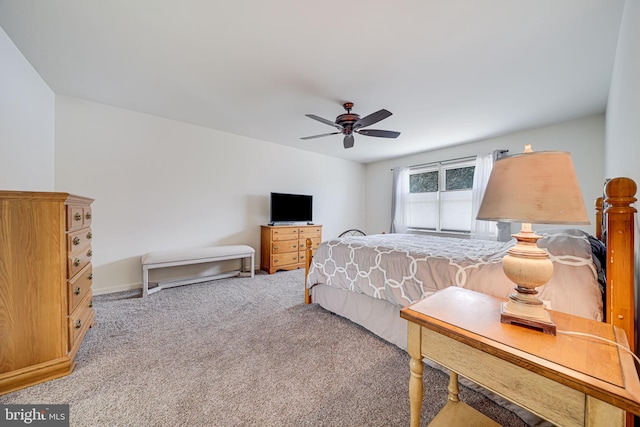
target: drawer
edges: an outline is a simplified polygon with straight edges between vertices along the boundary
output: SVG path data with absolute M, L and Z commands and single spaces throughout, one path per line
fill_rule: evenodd
M 299 256 L 298 258 L 300 263 L 305 263 L 306 259 L 306 251 L 301 251 L 299 252 Z
M 83 209 L 83 227 L 87 227 L 91 226 L 92 220 L 92 210 L 90 206 L 84 206 Z
M 73 231 L 78 230 L 82 228 L 90 226 L 92 221 L 92 214 L 90 206 L 74 205 L 67 205 L 67 231 Z
M 287 240 L 285 241 L 277 241 L 272 243 L 272 253 L 275 254 L 285 253 L 292 252 L 297 252 L 299 249 L 298 244 L 298 240 Z
M 92 250 L 91 246 L 86 246 L 83 250 L 68 254 L 68 259 L 67 278 L 69 279 L 73 277 L 88 264 L 91 260 L 92 254 Z
M 92 294 L 90 290 L 78 307 L 68 316 L 69 342 L 69 350 L 73 347 L 75 342 L 83 338 L 87 330 L 91 326 L 94 316 Z
M 312 239 L 312 248 L 314 251 L 320 246 L 321 242 L 320 238 L 318 237 L 315 238 L 311 237 L 306 237 Z M 298 245 L 299 243 L 299 248 L 302 250 L 306 250 L 306 238 L 304 239 L 300 239 Z
M 313 227 L 309 228 L 300 228 L 299 231 L 299 237 L 301 238 L 316 237 L 320 237 L 321 235 L 321 228 L 319 227 Z
M 298 257 L 299 252 L 295 252 L 287 253 L 272 255 L 271 258 L 271 266 L 275 268 L 280 266 L 284 266 L 293 264 L 297 264 L 301 261 L 299 261 L 299 255 Z
M 298 228 L 294 227 L 284 227 L 282 228 L 272 229 L 272 241 L 291 240 L 295 240 L 299 238 Z
M 87 294 L 91 292 L 92 280 L 92 266 L 89 262 L 79 273 L 69 280 L 67 281 L 68 305 L 69 314 L 74 311 Z
M 67 205 L 67 231 L 71 231 L 78 230 L 83 228 L 83 207 L 76 205 Z
M 301 263 L 305 263 L 306 259 L 306 250 L 299 252 L 299 260 Z M 316 251 L 315 247 L 312 251 L 312 257 L 315 253 Z
M 89 245 L 91 241 L 92 237 L 92 233 L 91 229 L 84 229 L 78 231 L 67 233 L 67 246 L 68 252 L 75 252 L 83 246 Z

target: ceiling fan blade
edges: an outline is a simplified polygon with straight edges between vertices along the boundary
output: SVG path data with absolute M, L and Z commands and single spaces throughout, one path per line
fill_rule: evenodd
M 306 116 L 313 119 L 321 122 L 334 127 L 340 130 L 344 129 L 343 128 L 342 126 L 334 122 L 312 114 L 306 114 Z
M 347 134 L 344 138 L 343 143 L 345 149 L 352 148 L 354 145 L 354 138 L 352 134 L 348 135 Z
M 339 134 L 342 132 L 332 132 L 334 133 L 329 133 L 312 136 L 304 137 L 303 137 L 299 139 L 306 140 L 313 139 L 327 136 Z
M 385 109 L 380 110 L 362 118 L 357 121 L 353 124 L 354 129 L 366 127 L 378 122 L 392 115 L 392 113 Z
M 363 135 L 376 137 L 391 138 L 397 138 L 400 134 L 400 132 L 384 130 L 364 129 L 360 130 L 357 130 L 358 133 Z

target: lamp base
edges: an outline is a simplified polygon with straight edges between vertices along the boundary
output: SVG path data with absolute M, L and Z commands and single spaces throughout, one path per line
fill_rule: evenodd
M 523 314 L 511 300 L 508 302 L 501 303 L 501 322 L 503 323 L 517 325 L 539 330 L 546 334 L 552 335 L 556 336 L 556 326 L 548 311 L 544 309 L 542 305 L 537 306 L 534 311 L 531 307 L 527 307 L 527 313 Z

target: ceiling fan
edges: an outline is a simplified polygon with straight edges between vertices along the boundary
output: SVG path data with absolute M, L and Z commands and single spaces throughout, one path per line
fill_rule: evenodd
M 385 109 L 380 110 L 362 118 L 357 114 L 351 113 L 354 103 L 347 102 L 342 105 L 347 112 L 338 116 L 334 122 L 312 114 L 306 114 L 306 116 L 313 119 L 337 128 L 338 132 L 327 133 L 313 136 L 303 137 L 301 139 L 305 140 L 323 137 L 331 135 L 344 134 L 343 144 L 345 149 L 354 147 L 354 132 L 362 135 L 387 138 L 396 138 L 401 134 L 399 132 L 384 130 L 366 129 L 362 129 L 378 122 L 392 115 L 393 114 Z

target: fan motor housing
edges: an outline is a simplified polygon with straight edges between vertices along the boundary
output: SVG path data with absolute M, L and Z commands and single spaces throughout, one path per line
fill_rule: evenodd
M 358 114 L 348 113 L 339 115 L 334 122 L 344 127 L 343 132 L 345 134 L 351 134 L 353 129 L 353 125 L 361 118 Z

